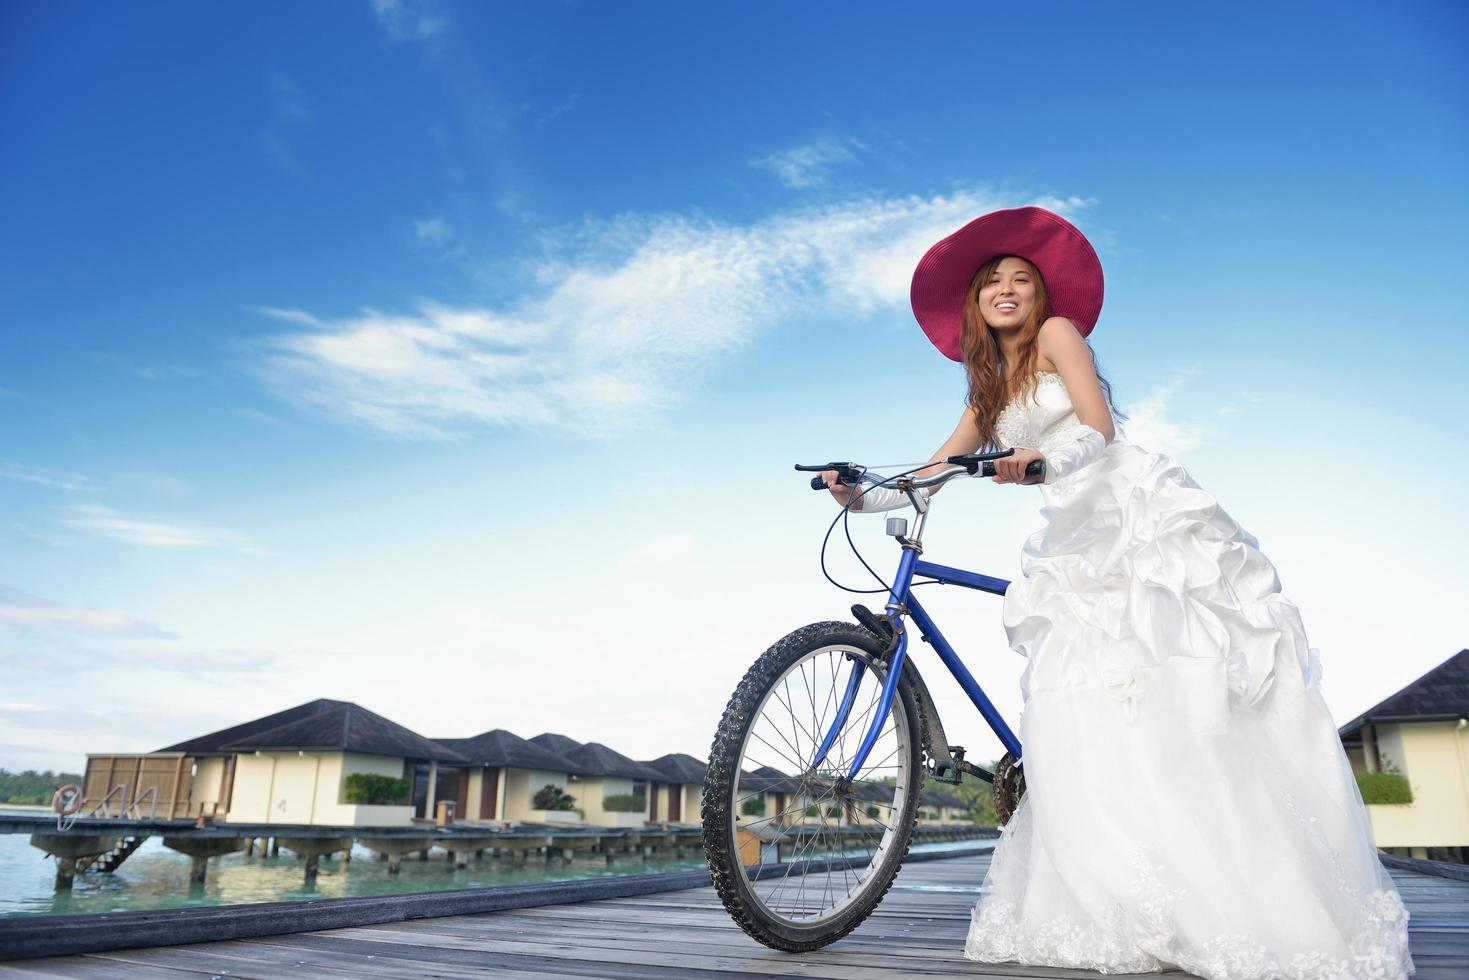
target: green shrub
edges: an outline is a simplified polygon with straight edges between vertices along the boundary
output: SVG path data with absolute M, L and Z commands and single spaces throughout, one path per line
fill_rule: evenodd
M 1357 785 L 1366 804 L 1404 805 L 1413 803 L 1411 789 L 1406 776 L 1394 772 L 1356 773 Z
M 647 809 L 647 802 L 644 796 L 633 794 L 613 794 L 605 797 L 603 803 L 603 811 L 610 812 L 645 813 Z
M 869 805 L 866 809 L 866 815 L 870 818 L 876 819 L 880 818 L 880 809 L 875 805 Z
M 811 804 L 806 807 L 805 812 L 805 816 L 810 817 L 816 817 L 820 815 L 820 808 L 815 804 Z
M 61 772 L 27 770 L 17 773 L 0 768 L 0 804 L 5 802 L 24 805 L 49 805 L 57 788 L 67 784 L 82 784 L 81 774 Z
M 745 800 L 741 807 L 741 811 L 744 815 L 751 816 L 762 816 L 766 815 L 766 804 L 763 798 L 757 796 Z
M 401 805 L 409 802 L 411 787 L 410 780 L 377 774 L 361 773 L 352 773 L 345 778 L 345 799 L 350 803 L 376 805 Z
M 575 798 L 564 792 L 561 788 L 548 783 L 535 793 L 533 797 L 533 808 L 539 810 L 562 811 L 570 811 L 575 809 Z

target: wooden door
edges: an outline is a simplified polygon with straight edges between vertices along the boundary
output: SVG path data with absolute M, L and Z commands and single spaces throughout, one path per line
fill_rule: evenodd
M 668 788 L 669 797 L 668 806 L 668 821 L 673 822 L 681 822 L 682 786 L 678 784 L 671 784 Z
M 480 820 L 491 820 L 498 819 L 497 809 L 498 795 L 498 787 L 500 771 L 499 767 L 485 767 L 483 771 L 481 800 L 479 815 Z
M 469 773 L 468 769 L 460 769 L 458 775 L 458 780 L 455 794 L 456 810 L 455 809 L 456 819 L 467 819 L 467 808 Z

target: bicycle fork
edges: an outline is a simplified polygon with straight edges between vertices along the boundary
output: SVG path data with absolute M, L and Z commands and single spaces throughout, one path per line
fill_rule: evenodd
M 887 673 L 876 709 L 844 779 L 848 785 L 854 783 L 876 742 L 889 715 L 906 658 L 909 633 L 903 621 L 903 597 L 907 596 L 918 555 L 917 549 L 904 548 L 897 575 L 886 608 L 893 627 L 897 632 L 897 642 L 887 666 Z M 849 717 L 866 670 L 866 664 L 854 658 L 852 671 L 840 706 L 830 729 L 825 735 L 810 764 L 813 771 L 824 761 L 839 732 L 843 729 Z

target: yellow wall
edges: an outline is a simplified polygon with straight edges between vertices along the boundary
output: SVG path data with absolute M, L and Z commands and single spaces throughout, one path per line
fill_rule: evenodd
M 661 783 L 650 787 L 649 794 L 657 793 L 653 797 L 652 819 L 662 822 L 671 821 L 672 797 L 675 792 L 680 796 L 680 824 L 694 824 L 701 821 L 700 808 L 702 793 L 702 784 L 681 784 L 673 785 Z
M 554 785 L 576 797 L 576 806 L 582 806 L 584 791 L 581 783 L 569 787 L 566 774 L 510 768 L 502 769 L 502 781 L 504 796 L 503 819 L 510 820 L 531 821 L 540 819 L 534 813 L 532 802 L 534 794 L 546 785 Z
M 220 799 L 220 794 L 227 761 L 225 757 L 206 757 L 197 760 L 190 788 L 188 816 L 193 817 L 205 813 L 215 813 L 222 816 L 223 805 Z
M 1377 744 L 1384 767 L 1390 758 L 1410 782 L 1414 803 L 1407 805 L 1367 805 L 1375 842 L 1380 847 L 1469 846 L 1469 725 L 1461 729 L 1456 722 L 1417 722 L 1398 725 L 1377 725 Z
M 617 822 L 619 815 L 603 809 L 602 803 L 605 796 L 616 794 L 630 794 L 632 790 L 632 780 L 613 777 L 582 777 L 574 784 L 580 787 L 577 805 L 583 810 L 585 822 L 600 825 L 610 825 Z
M 234 791 L 228 821 L 238 823 L 271 823 L 340 826 L 388 826 L 412 823 L 411 806 L 387 806 L 346 803 L 345 796 L 345 776 L 355 773 L 367 773 L 402 778 L 403 759 L 336 752 L 268 752 L 237 756 Z
M 237 756 L 234 786 L 228 816 L 229 821 L 264 823 L 268 820 L 275 763 L 274 756 L 252 754 Z
M 468 770 L 468 783 L 466 797 L 465 811 L 457 816 L 459 820 L 472 820 L 489 819 L 481 813 L 482 795 L 485 766 L 475 766 Z

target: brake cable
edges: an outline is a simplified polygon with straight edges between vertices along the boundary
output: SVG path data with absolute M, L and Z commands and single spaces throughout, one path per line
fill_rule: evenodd
M 832 584 L 841 590 L 856 594 L 892 594 L 892 588 L 866 561 L 857 547 L 850 533 L 849 515 L 853 504 L 879 485 L 918 472 L 944 460 L 927 462 L 882 480 L 851 496 L 842 510 L 832 522 L 823 538 L 820 553 L 820 564 L 823 575 Z M 825 555 L 830 536 L 838 521 L 842 522 L 845 537 L 853 554 L 867 571 L 884 588 L 878 589 L 862 589 L 850 587 L 837 582 L 828 571 L 825 562 Z M 934 580 L 910 583 L 914 586 L 940 583 Z M 853 490 L 857 489 L 856 485 L 852 485 Z

